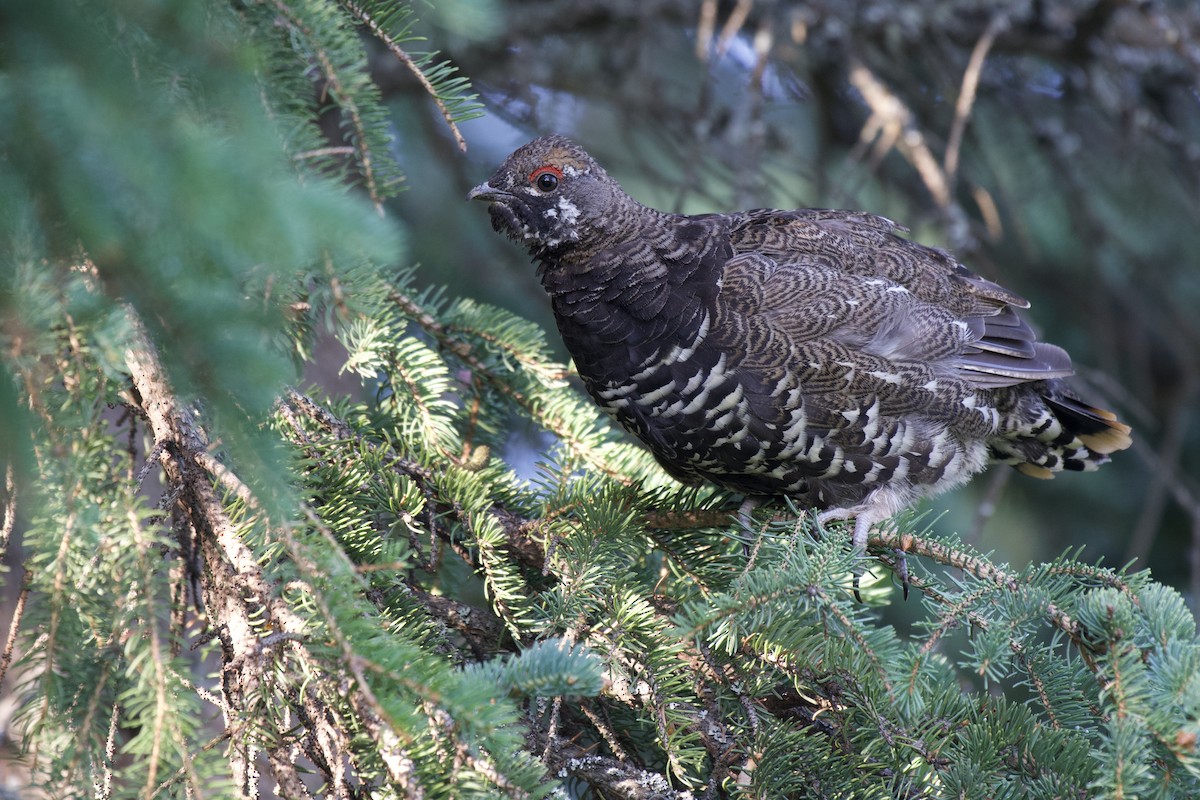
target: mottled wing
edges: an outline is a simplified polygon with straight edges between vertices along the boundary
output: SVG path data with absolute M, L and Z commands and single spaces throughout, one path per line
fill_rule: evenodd
M 784 316 L 789 334 L 799 342 L 837 327 L 841 340 L 896 361 L 922 361 L 951 371 L 978 388 L 994 388 L 1073 374 L 1069 358 L 1060 348 L 1040 342 L 1017 310 L 1030 306 L 1022 297 L 971 272 L 943 251 L 903 239 L 890 219 L 862 213 L 824 210 L 773 211 L 759 210 L 737 215 L 731 235 L 737 256 L 727 266 L 726 281 L 758 283 L 765 258 L 772 273 L 833 274 L 809 291 L 824 292 L 823 298 L 805 299 L 777 287 L 764 285 L 760 314 Z
M 946 433 L 951 426 L 960 435 L 982 440 L 994 426 L 993 414 L 971 402 L 972 387 L 956 377 L 951 361 L 971 337 L 969 326 L 956 325 L 952 313 L 917 298 L 907 288 L 882 277 L 847 273 L 827 257 L 806 256 L 786 263 L 761 253 L 742 253 L 727 261 L 709 339 L 713 348 L 728 355 L 727 373 L 737 375 L 741 411 L 718 431 L 721 436 L 706 447 L 712 462 L 701 467 L 714 478 L 754 493 L 748 462 L 759 471 L 760 494 L 802 492 L 803 501 L 823 507 L 854 504 L 874 490 L 894 483 L 896 496 L 904 499 L 910 483 L 931 484 L 959 463 L 964 452 Z M 740 444 L 757 442 L 755 461 L 725 446 L 726 440 Z

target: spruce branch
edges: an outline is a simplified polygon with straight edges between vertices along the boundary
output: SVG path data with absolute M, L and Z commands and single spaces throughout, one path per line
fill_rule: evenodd
M 78 734 L 82 738 L 98 718 L 105 691 L 112 676 L 111 670 L 105 670 L 91 689 L 82 720 L 87 725 L 81 725 Z M 76 753 L 67 765 L 66 774 L 72 778 L 83 773 L 85 769 L 84 761 L 88 754 L 85 742 L 81 739 Z M 113 731 L 120 717 L 120 708 L 116 703 L 112 706 L 113 718 L 110 724 L 110 735 L 106 748 L 105 768 L 110 769 L 113 762 Z
M 351 0 L 339 0 L 340 4 L 344 7 L 355 17 L 365 24 L 371 31 L 404 66 L 413 74 L 424 90 L 433 100 L 455 140 L 458 149 L 462 152 L 466 152 L 467 144 L 457 125 L 456 116 L 450 109 L 437 89 L 414 58 L 407 53 L 373 16 L 366 11 L 362 5 Z
M 260 630 L 273 629 L 302 640 L 308 627 L 276 595 L 265 576 L 257 558 L 243 542 L 209 478 L 209 470 L 252 509 L 257 505 L 251 492 L 207 452 L 207 438 L 191 410 L 179 404 L 169 386 L 152 346 L 142 334 L 136 344 L 126 351 L 126 361 L 133 379 L 134 403 L 146 413 L 156 443 L 165 443 L 160 461 L 169 482 L 179 495 L 176 511 L 184 527 L 182 535 L 196 538 L 206 568 L 203 589 L 204 608 L 221 643 L 223 661 L 221 706 L 227 730 L 237 730 L 242 720 L 253 716 L 253 705 L 262 691 Z M 341 764 L 348 756 L 349 739 L 334 724 L 335 716 L 309 692 L 301 702 L 310 722 L 308 739 L 327 749 L 327 764 Z M 233 739 L 227 753 L 236 784 L 247 788 L 256 785 L 255 747 L 245 739 Z M 304 648 L 292 648 L 301 661 L 308 660 Z M 310 664 L 313 674 L 322 672 L 315 664 Z
M 22 576 L 21 587 L 14 606 L 2 653 L 0 653 L 0 682 L 1 684 L 7 675 L 14 656 L 17 639 L 29 596 L 31 579 L 31 573 L 26 569 Z
M 314 589 L 326 573 L 285 525 L 271 529 L 304 577 L 299 590 L 316 609 L 324 628 L 333 638 L 342 677 L 333 674 L 309 653 L 307 627 L 269 588 L 239 540 L 211 533 L 234 527 L 212 494 L 200 505 L 207 518 L 195 525 L 210 574 L 216 564 L 228 575 L 230 588 L 241 586 L 231 597 L 224 593 L 225 585 L 205 585 L 205 603 L 220 635 L 225 662 L 222 705 L 229 725 L 250 712 L 249 704 L 260 690 L 262 655 L 272 648 L 269 639 L 286 645 L 289 653 L 316 679 L 311 690 L 293 698 L 293 707 L 309 733 L 304 738 L 305 750 L 332 783 L 335 795 L 349 791 L 338 765 L 352 757 L 352 742 L 333 709 L 344 697 L 382 760 L 392 783 L 418 795 L 421 791 L 415 775 L 411 738 L 371 689 L 371 673 L 405 687 L 431 704 L 429 713 L 444 714 L 437 706 L 444 701 L 427 686 L 362 656 L 342 629 L 336 614 L 321 592 Z M 204 441 L 201 432 L 180 419 L 164 384 L 155 378 L 153 355 L 148 349 L 131 351 L 128 356 L 139 396 L 153 424 L 158 418 L 168 423 L 167 435 L 175 435 L 174 457 L 164 457 L 164 465 L 175 464 L 168 477 L 190 460 L 195 466 L 188 492 L 203 496 L 212 492 L 210 476 L 250 511 L 262 513 L 255 495 L 232 471 L 205 451 L 180 451 L 178 440 Z M 330 546 L 329 550 L 348 570 L 351 566 L 330 531 L 310 509 L 303 510 L 309 521 Z M 252 750 L 234 745 L 230 752 L 236 776 L 249 781 Z M 494 775 L 501 786 L 507 780 L 487 759 L 472 754 L 467 761 L 482 773 Z M 327 414 L 318 414 L 326 424 L 342 432 L 345 425 Z M 284 753 L 270 755 L 271 764 L 288 761 Z M 268 638 L 254 633 L 265 628 L 279 631 Z M 310 412 L 321 411 L 310 401 L 298 400 Z M 426 470 L 406 463 L 412 472 L 427 477 Z M 456 739 L 455 747 L 462 749 L 466 744 Z M 289 772 L 281 776 L 286 784 Z
M 303 590 L 317 609 L 327 631 L 332 635 L 340 653 L 342 665 L 351 682 L 352 690 L 346 695 L 359 722 L 372 740 L 394 784 L 410 792 L 421 792 L 419 784 L 415 783 L 415 761 L 409 752 L 416 744 L 371 689 L 368 673 L 376 674 L 408 689 L 418 696 L 427 698 L 428 712 L 436 718 L 450 719 L 439 706 L 446 701 L 431 692 L 429 686 L 420 684 L 359 654 L 351 640 L 342 630 L 336 615 L 321 593 L 311 590 L 327 573 L 310 556 L 287 527 L 275 528 L 275 534 L 284 545 L 292 561 L 307 580 Z M 310 399 L 293 391 L 288 396 L 293 412 L 298 406 L 347 438 L 354 437 L 348 426 Z M 355 572 L 332 532 L 310 508 L 303 508 L 303 514 L 329 545 L 329 550 L 347 572 Z M 240 499 L 252 507 L 257 507 L 253 495 L 231 472 L 212 460 L 199 459 Z M 493 776 L 501 788 L 513 788 L 499 771 L 486 759 L 468 754 L 465 758 L 475 769 Z M 349 740 L 341 733 L 339 746 L 335 748 L 321 738 L 320 763 L 336 764 L 341 751 L 349 747 Z M 428 471 L 411 462 L 397 458 L 392 463 L 425 480 L 432 479 Z M 460 604 L 454 610 L 463 621 L 473 615 Z M 305 705 L 305 716 L 313 720 L 320 709 Z M 456 737 L 454 746 L 466 754 L 461 737 Z M 430 609 L 445 609 L 444 604 L 430 602 Z M 336 704 L 336 695 L 328 695 L 326 703 Z M 300 643 L 302 638 L 289 637 Z
M 455 499 L 443 497 L 438 489 L 437 480 L 433 471 L 402 455 L 386 444 L 373 441 L 355 431 L 351 426 L 305 395 L 294 390 L 288 390 L 284 404 L 295 414 L 304 415 L 334 434 L 335 439 L 353 442 L 356 448 L 374 453 L 382 458 L 383 464 L 404 474 L 416 484 L 425 498 L 423 519 L 430 534 L 449 542 L 463 559 L 478 569 L 486 566 L 477 555 L 465 549 L 436 519 L 446 515 L 460 524 L 479 541 L 484 518 L 476 516 Z M 540 570 L 546 560 L 541 548 L 529 534 L 535 525 L 532 521 L 498 504 L 492 504 L 486 511 L 487 517 L 496 523 L 505 538 L 505 551 L 514 555 L 526 566 Z M 293 433 L 304 434 L 298 425 L 292 425 Z
M 986 559 L 933 540 L 896 530 L 888 526 L 879 526 L 872 531 L 868 538 L 868 549 L 917 554 L 944 565 L 961 569 L 979 579 L 1009 591 L 1017 591 L 1021 582 L 1017 576 L 998 567 Z M 1072 642 L 1084 649 L 1085 643 L 1079 623 L 1052 603 L 1047 603 L 1045 609 L 1047 619 L 1071 638 Z
M 319 36 L 307 25 L 301 15 L 283 0 L 272 0 L 272 4 L 283 22 L 297 35 L 303 37 L 310 47 L 320 69 L 321 74 L 339 105 L 348 115 L 352 129 L 351 140 L 368 195 L 380 216 L 384 216 L 383 197 L 376 177 L 373 154 L 369 146 L 370 134 L 353 92 L 349 91 L 341 77 L 341 72 Z
M 460 359 L 477 375 L 485 379 L 488 384 L 522 408 L 569 447 L 572 453 L 590 466 L 613 480 L 628 484 L 629 478 L 606 462 L 598 458 L 594 450 L 579 440 L 565 420 L 513 386 L 510 381 L 511 371 L 500 372 L 490 366 L 475 353 L 470 343 L 461 337 L 454 335 L 455 331 L 442 323 L 431 313 L 422 307 L 412 298 L 400 292 L 391 292 L 388 298 L 406 315 L 432 336 L 443 347 Z

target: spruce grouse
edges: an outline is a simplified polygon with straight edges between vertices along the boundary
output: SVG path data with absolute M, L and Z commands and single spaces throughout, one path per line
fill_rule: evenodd
M 1030 304 L 1012 292 L 974 274 L 945 252 L 900 237 L 893 221 L 872 214 L 839 210 L 757 210 L 689 216 L 661 212 L 635 202 L 581 147 L 560 136 L 535 139 L 511 154 L 488 181 L 472 189 L 467 198 L 488 201 L 493 228 L 526 245 L 536 260 L 563 339 L 592 398 L 650 449 L 669 473 L 683 482 L 709 481 L 756 500 L 786 496 L 822 512 L 820 520 L 855 518 L 854 544 L 864 549 L 870 527 L 919 499 L 960 485 L 992 463 L 1008 464 L 1033 477 L 1047 478 L 1062 470 L 1090 471 L 1131 443 L 1130 430 L 1110 412 L 1081 403 L 1061 380 L 1073 372 L 1067 353 L 1041 341 L 1017 312 Z

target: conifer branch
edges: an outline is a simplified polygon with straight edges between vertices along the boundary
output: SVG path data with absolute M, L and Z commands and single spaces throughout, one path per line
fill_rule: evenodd
M 383 27 L 379 22 L 360 5 L 352 0 L 339 0 L 342 6 L 358 19 L 367 25 L 372 32 L 387 48 L 414 76 L 436 105 L 454 138 L 460 152 L 466 152 L 467 144 L 456 123 L 455 116 L 443 100 L 436 88 L 416 62 Z
M 505 378 L 476 355 L 468 342 L 452 335 L 452 331 L 408 296 L 400 292 L 391 292 L 388 299 L 398 306 L 406 315 L 434 337 L 441 345 L 460 359 L 477 374 L 484 377 L 490 385 L 522 408 L 569 447 L 572 453 L 590 466 L 616 481 L 628 484 L 629 478 L 597 457 L 594 451 L 579 441 L 571 432 L 566 422 L 546 409 L 535 404 L 532 399 L 511 385 Z
M 353 131 L 351 142 L 358 155 L 358 162 L 367 193 L 381 217 L 384 213 L 383 198 L 378 185 L 373 164 L 373 155 L 368 143 L 369 133 L 358 105 L 340 77 L 340 71 L 324 47 L 322 40 L 306 25 L 301 17 L 283 0 L 272 0 L 272 4 L 280 16 L 295 33 L 301 35 L 308 42 L 319 65 L 322 74 L 339 105 L 348 115 Z
M 431 470 L 399 454 L 386 445 L 369 440 L 309 397 L 293 389 L 287 392 L 284 407 L 308 417 L 334 435 L 336 439 L 354 442 L 357 447 L 365 449 L 382 456 L 385 465 L 402 473 L 414 481 L 425 497 L 426 505 L 423 520 L 431 534 L 455 543 L 436 521 L 437 517 L 448 514 L 470 532 L 476 527 L 467 510 L 458 502 L 441 498 L 436 487 L 436 478 Z M 494 503 L 488 511 L 504 532 L 509 550 L 527 566 L 540 570 L 545 558 L 540 546 L 527 534 L 535 526 L 534 522 Z M 480 566 L 476 558 L 464 551 L 459 554 L 476 567 Z M 298 439 L 304 432 L 296 423 L 290 427 Z
M 353 681 L 353 690 L 347 696 L 362 724 L 378 750 L 393 782 L 411 792 L 421 792 L 420 787 L 413 782 L 413 757 L 406 752 L 415 744 L 371 690 L 367 672 L 374 672 L 408 688 L 431 703 L 443 702 L 431 693 L 429 687 L 374 663 L 358 654 L 350 639 L 342 632 L 335 615 L 320 593 L 306 589 L 311 602 L 318 608 L 326 630 L 332 634 L 341 653 L 342 664 Z M 350 427 L 308 398 L 293 390 L 287 394 L 292 411 L 301 409 L 346 440 L 356 440 L 367 446 L 371 446 L 354 434 Z M 308 555 L 285 526 L 275 531 L 285 545 L 293 561 L 313 585 L 321 577 L 323 571 Z M 303 510 L 309 521 L 328 543 L 330 552 L 349 570 L 354 570 L 332 533 L 310 508 Z M 221 481 L 228 484 L 235 495 L 252 506 L 256 503 L 251 493 L 227 470 L 207 459 L 202 460 Z M 420 480 L 432 482 L 432 474 L 413 462 L 397 457 L 391 462 Z M 506 780 L 485 760 L 464 752 L 464 759 L 481 771 L 493 774 L 502 788 Z M 462 620 L 483 616 L 480 610 L 471 611 L 460 605 L 448 616 Z M 481 650 L 492 651 L 500 636 L 494 631 L 488 639 L 477 641 Z M 336 765 L 337 751 L 323 753 L 322 760 Z M 429 711 L 435 718 L 446 712 L 431 705 Z M 429 602 L 430 609 L 445 609 L 445 603 Z M 342 749 L 349 748 L 349 740 L 339 733 Z M 433 598 L 427 593 L 418 591 L 415 595 Z M 466 624 L 457 626 L 461 630 L 472 630 Z M 307 715 L 312 718 L 317 709 L 312 709 Z M 456 739 L 456 747 L 463 748 L 462 742 Z
M 223 659 L 222 708 L 227 728 L 237 728 L 240 719 L 253 713 L 253 703 L 263 688 L 258 667 L 262 644 L 256 632 L 266 627 L 303 640 L 306 624 L 282 603 L 271 588 L 256 557 L 242 541 L 235 526 L 213 488 L 208 469 L 251 508 L 258 508 L 254 497 L 235 476 L 207 454 L 207 438 L 191 412 L 177 403 L 150 343 L 142 336 L 137 344 L 125 352 L 133 383 L 134 403 L 146 413 L 156 443 L 166 443 L 160 463 L 182 502 L 178 510 L 186 527 L 183 535 L 196 537 L 207 569 L 203 587 L 205 608 L 220 639 Z M 328 748 L 329 764 L 341 764 L 348 755 L 348 741 L 332 722 L 335 718 L 309 693 L 305 693 L 302 707 L 307 710 L 311 738 Z M 233 741 L 228 752 L 231 769 L 240 786 L 254 786 L 254 747 L 245 741 Z M 301 661 L 308 660 L 303 648 L 292 648 Z M 313 674 L 322 674 L 317 664 L 308 664 Z
M 12 663 L 15 651 L 16 642 L 29 596 L 31 577 L 31 573 L 26 569 L 22 576 L 21 587 L 14 605 L 2 653 L 0 653 L 0 684 L 4 680 Z
M 899 551 L 921 555 L 941 564 L 961 569 L 977 578 L 1009 591 L 1016 591 L 1020 584 L 1017 576 L 1007 572 L 981 557 L 974 556 L 938 542 L 891 529 L 887 526 L 880 526 L 872 530 L 868 538 L 868 546 L 873 549 L 889 551 Z M 1045 613 L 1050 622 L 1067 634 L 1078 645 L 1084 645 L 1078 623 L 1051 603 L 1046 603 Z

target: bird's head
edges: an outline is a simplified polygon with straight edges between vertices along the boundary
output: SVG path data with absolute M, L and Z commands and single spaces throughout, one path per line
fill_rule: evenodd
M 513 152 L 487 181 L 472 189 L 466 199 L 488 200 L 491 220 L 495 230 L 525 244 L 533 255 L 541 257 L 593 238 L 613 229 L 613 214 L 625 204 L 632 202 L 615 181 L 580 147 L 561 135 L 537 138 Z

